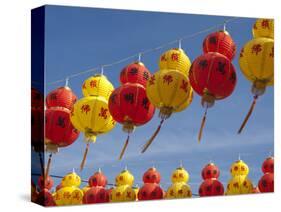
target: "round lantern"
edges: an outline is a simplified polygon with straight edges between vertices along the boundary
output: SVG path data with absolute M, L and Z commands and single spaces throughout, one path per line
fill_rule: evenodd
M 63 177 L 62 181 L 61 182 L 61 186 L 64 187 L 71 187 L 71 186 L 75 187 L 79 187 L 81 183 L 81 179 L 80 176 L 75 173 L 73 169 L 73 172 L 69 173 Z
M 228 183 L 227 188 L 227 192 L 225 192 L 229 195 L 242 194 L 248 194 L 252 193 L 253 189 L 253 185 L 251 181 L 245 176 L 241 175 L 236 175 L 238 176 L 234 176 Z
M 94 175 L 92 175 L 89 179 L 88 183 L 90 187 L 98 186 L 105 187 L 107 184 L 107 179 L 105 175 L 100 171 L 102 170 L 97 171 L 99 172 L 94 173 Z
M 274 173 L 274 159 L 273 157 L 269 157 L 263 162 L 262 167 L 262 171 L 264 174 L 269 173 Z
M 157 184 L 153 183 L 146 183 L 139 189 L 138 196 L 138 200 L 156 200 L 163 199 L 164 195 L 162 188 Z
M 188 57 L 185 53 L 183 49 L 179 48 L 175 48 L 167 51 L 160 56 L 159 65 L 159 69 L 162 70 L 172 69 L 173 70 L 177 70 L 181 72 L 185 75 L 187 75 L 191 65 L 191 63 Z
M 46 100 L 46 104 L 47 108 L 56 107 L 63 107 L 69 109 L 70 111 L 72 107 L 75 102 L 76 102 L 77 98 L 76 96 L 68 86 L 63 86 L 65 87 L 60 87 L 52 91 L 47 95 Z
M 178 183 L 180 182 L 187 183 L 189 179 L 189 175 L 187 171 L 182 167 L 177 168 L 173 173 L 172 172 L 171 179 L 172 183 Z
M 254 25 L 252 30 L 253 36 L 254 38 L 265 37 L 274 39 L 274 20 L 272 19 L 257 19 L 257 20 Z
M 193 91 L 186 75 L 176 70 L 168 69 L 166 70 L 162 70 L 157 72 L 151 76 L 147 84 L 146 90 L 147 96 L 149 100 L 155 107 L 159 109 L 159 116 L 161 120 L 160 124 L 155 132 L 147 142 L 142 149 L 142 153 L 145 152 L 159 132 L 164 121 L 165 120 L 170 117 L 173 112 L 179 112 L 183 110 L 189 106 L 192 101 L 193 97 Z
M 247 176 L 249 172 L 249 169 L 247 164 L 242 160 L 239 160 L 235 162 L 231 165 L 230 172 L 233 177 L 241 175 L 243 176 Z
M 109 201 L 109 198 L 108 193 L 105 188 L 100 186 L 95 186 L 97 187 L 92 187 L 85 193 L 84 202 L 84 203 L 88 204 L 99 203 L 104 203 Z
M 167 199 L 181 198 L 185 198 L 192 197 L 192 193 L 190 187 L 190 186 L 185 183 L 181 182 L 177 182 L 175 183 L 174 183 L 168 188 L 166 196 Z
M 218 178 L 220 174 L 219 168 L 213 163 L 210 163 L 206 165 L 203 169 L 201 173 L 203 179 L 205 180 L 207 179 Z
M 61 147 L 65 147 L 70 145 L 77 139 L 79 135 L 79 131 L 74 128 L 70 120 L 70 110 L 60 107 L 56 107 L 58 108 L 51 108 L 46 110 L 45 113 L 45 142 L 47 150 L 47 151 L 52 152 L 58 152 L 58 148 Z
M 111 93 L 114 89 L 113 85 L 109 82 L 106 76 L 97 74 L 97 75 L 90 77 L 84 81 L 83 85 L 82 86 L 82 90 L 83 96 L 102 96 L 107 100 L 108 100 Z
M 199 188 L 199 193 L 200 197 L 209 196 L 214 196 L 223 195 L 224 193 L 224 188 L 221 182 L 216 179 L 212 178 L 208 178 L 203 181 Z
M 203 51 L 204 53 L 213 52 L 217 52 L 225 56 L 230 60 L 233 60 L 234 57 L 236 52 L 236 46 L 233 40 L 227 31 L 217 31 L 219 32 L 214 32 L 210 34 L 204 39 L 203 46 Z
M 134 176 L 126 169 L 124 170 L 116 176 L 115 181 L 117 186 L 126 185 L 132 186 L 134 182 Z
M 53 187 L 54 183 L 53 179 L 49 176 L 42 175 L 44 176 L 40 176 L 38 179 L 38 185 L 41 190 L 48 189 L 46 190 L 50 190 Z
M 155 109 L 148 99 L 146 93 L 146 89 L 141 84 L 135 83 L 126 83 L 113 91 L 110 97 L 109 102 L 109 109 L 111 114 L 115 121 L 120 122 L 123 126 L 123 131 L 128 133 L 128 137 L 123 148 L 119 157 L 121 159 L 129 142 L 129 134 L 132 133 L 136 126 L 140 126 L 143 125 L 152 119 Z
M 131 64 L 122 69 L 120 76 L 120 83 L 123 85 L 127 83 L 137 83 L 145 87 L 148 80 L 151 75 L 149 71 L 144 65 L 144 64 L 140 62 L 136 62 Z
M 161 175 L 160 174 L 156 169 L 157 168 L 153 167 L 151 168 L 150 168 L 144 173 L 143 178 L 143 182 L 146 183 L 154 183 L 159 184 L 161 179 Z
M 48 189 L 43 189 L 38 195 L 37 203 L 44 206 L 56 206 L 54 199 L 52 195 Z
M 206 109 L 203 117 L 200 129 L 198 136 L 198 141 L 200 141 L 202 136 L 203 129 L 205 124 L 207 112 L 208 108 L 212 107 L 216 100 L 220 100 L 225 98 L 231 95 L 236 85 L 236 74 L 235 69 L 230 60 L 225 56 L 219 53 L 215 52 L 210 52 L 200 56 L 194 60 L 190 69 L 189 73 L 189 77 L 190 83 L 195 92 L 201 96 L 201 102 L 202 106 Z
M 258 184 L 259 191 L 262 193 L 269 192 L 274 192 L 274 174 L 272 173 L 267 173 L 263 175 L 259 181 Z
M 238 132 L 241 133 L 247 122 L 254 109 L 257 100 L 259 96 L 263 95 L 265 91 L 267 86 L 272 86 L 274 83 L 274 40 L 269 38 L 257 38 L 252 40 L 245 44 L 241 51 L 239 61 L 240 68 L 243 74 L 248 80 L 252 82 L 252 87 L 251 91 L 254 96 L 254 99 L 251 106 L 249 111 L 244 120 Z
M 136 199 L 136 195 L 134 190 L 131 186 L 127 185 L 121 185 L 112 189 L 109 196 L 110 202 L 118 202 L 135 201 Z
M 54 197 L 54 198 L 56 205 L 60 206 L 67 205 L 75 205 L 82 204 L 83 196 L 83 191 L 80 189 L 76 187 L 72 186 L 66 186 L 68 187 L 64 187 L 57 191 Z
M 80 167 L 81 171 L 83 169 L 86 159 L 89 148 L 89 142 L 95 142 L 98 135 L 102 134 L 107 133 L 114 128 L 115 122 L 109 112 L 107 100 L 101 96 L 88 96 L 78 100 L 74 105 L 71 114 L 71 121 L 75 128 L 84 133 L 85 137 L 85 142 L 87 143 L 83 158 Z

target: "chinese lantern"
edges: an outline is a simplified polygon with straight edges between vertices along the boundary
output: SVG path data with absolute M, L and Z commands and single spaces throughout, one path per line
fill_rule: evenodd
M 49 176 L 48 176 L 42 175 L 44 176 L 40 176 L 38 179 L 38 185 L 41 190 L 45 189 L 49 190 L 53 187 L 54 183 L 53 179 Z
M 62 181 L 61 182 L 61 186 L 64 187 L 79 187 L 81 183 L 81 179 L 79 175 L 76 174 L 74 170 L 70 173 L 69 173 L 63 177 Z
M 158 184 L 152 183 L 146 183 L 139 189 L 138 196 L 138 200 L 156 200 L 163 199 L 164 194 L 162 189 Z
M 48 189 L 43 189 L 38 195 L 37 203 L 44 206 L 56 206 L 55 202 L 52 195 Z
M 122 159 L 129 142 L 130 135 L 134 130 L 137 127 L 145 124 L 151 120 L 154 114 L 155 109 L 148 99 L 146 93 L 146 83 L 150 75 L 150 73 L 144 65 L 143 63 L 138 62 L 127 65 L 121 72 L 120 77 L 120 81 L 122 85 L 113 91 L 110 97 L 109 102 L 109 110 L 115 121 L 123 125 L 123 131 L 128 133 L 127 139 L 123 147 L 118 160 Z
M 212 107 L 216 100 L 220 100 L 225 98 L 231 95 L 236 85 L 236 74 L 235 69 L 230 60 L 225 56 L 219 53 L 215 52 L 209 52 L 200 56 L 194 60 L 190 69 L 189 76 L 190 83 L 195 92 L 201 96 L 201 104 L 205 109 L 205 111 L 198 136 L 198 141 L 200 142 L 202 135 L 203 129 L 205 124 L 207 112 L 208 108 Z
M 127 185 L 132 186 L 134 181 L 134 177 L 128 169 L 127 171 L 127 168 L 121 172 L 116 176 L 115 181 L 117 186 L 123 185 Z
M 266 158 L 262 165 L 262 171 L 264 174 L 260 179 L 258 183 L 258 187 L 260 192 L 262 193 L 267 192 L 274 192 L 274 159 L 273 157 L 270 157 Z
M 221 182 L 218 180 L 214 178 L 208 178 L 203 181 L 199 188 L 199 193 L 200 197 L 209 196 L 214 196 L 223 195 L 224 193 L 224 188 Z
M 208 179 L 217 178 L 215 179 L 219 178 L 220 172 L 218 167 L 213 163 L 210 163 L 206 165 L 202 170 L 201 175 L 204 180 Z
M 75 129 L 71 123 L 70 118 L 70 112 L 77 98 L 75 94 L 72 91 L 67 85 L 69 80 L 66 80 L 66 85 L 52 91 L 47 95 L 46 100 L 45 123 L 45 139 L 46 151 L 50 153 L 45 174 L 48 175 L 50 167 L 52 156 L 53 153 L 57 153 L 59 147 L 65 147 L 70 145 L 79 137 L 79 132 Z
M 91 176 L 88 181 L 89 186 L 92 187 L 98 186 L 105 187 L 107 184 L 107 179 L 105 175 L 100 171 L 102 170 L 97 171 L 99 172 L 93 173 L 95 174 Z
M 160 173 L 157 171 L 155 167 L 151 167 L 153 168 L 149 168 L 143 175 L 143 179 L 144 185 L 139 189 L 138 194 L 138 200 L 151 200 L 162 199 L 164 198 L 164 194 L 163 190 L 159 185 L 161 177 Z
M 251 181 L 247 176 L 248 176 L 249 170 L 248 165 L 241 160 L 239 158 L 239 160 L 235 162 L 231 165 L 230 172 L 232 176 L 232 179 L 230 179 L 227 185 L 227 189 L 226 193 L 227 195 L 242 194 L 248 194 L 253 192 L 253 185 Z
M 220 173 L 220 171 L 218 167 L 213 163 L 208 163 L 202 170 L 201 175 L 204 181 L 201 184 L 199 188 L 199 193 L 200 197 L 210 196 L 214 196 L 223 195 L 224 193 L 224 187 L 222 183 L 218 180 Z
M 165 196 L 165 198 L 169 199 L 178 198 L 187 198 L 192 197 L 192 192 L 190 186 L 187 184 L 189 179 L 189 175 L 182 165 L 175 170 L 174 170 L 171 176 L 172 185 L 169 187 Z
M 274 20 L 272 19 L 257 19 L 252 29 L 252 33 L 254 38 L 264 37 L 274 39 Z
M 274 82 L 274 51 L 273 28 L 273 20 L 257 20 L 253 28 L 253 32 L 254 38 L 245 44 L 240 53 L 239 62 L 240 68 L 242 72 L 246 79 L 252 82 L 252 87 L 251 91 L 254 97 L 252 104 L 241 126 L 238 131 L 238 133 L 241 133 L 253 111 L 257 101 L 258 97 L 264 94 L 267 86 L 273 86 Z M 267 23 L 265 29 L 263 26 L 263 22 Z
M 272 173 L 265 173 L 261 178 L 259 181 L 258 186 L 259 190 L 261 193 L 270 192 L 274 192 L 274 174 Z
M 109 112 L 107 100 L 101 96 L 88 96 L 80 99 L 76 102 L 71 113 L 71 121 L 74 126 L 80 131 L 84 133 L 85 137 L 85 142 L 87 143 L 83 158 L 80 167 L 81 171 L 83 169 L 86 159 L 89 148 L 89 142 L 95 142 L 98 135 L 107 133 L 114 128 L 115 122 Z
M 185 109 L 189 106 L 192 101 L 193 95 L 193 91 L 190 85 L 187 75 L 182 72 L 176 70 L 170 69 L 161 70 L 152 75 L 148 81 L 146 90 L 148 98 L 153 105 L 160 110 L 159 112 L 159 116 L 161 119 L 159 126 L 155 132 L 147 142 L 142 149 L 142 153 L 145 152 L 159 132 L 164 121 L 170 117 L 173 112 L 179 112 Z
M 46 100 L 46 107 L 48 108 L 57 107 L 61 107 L 66 108 L 70 110 L 75 102 L 76 102 L 77 98 L 76 96 L 68 86 L 63 86 L 65 87 L 60 87 L 52 91 L 47 95 Z
M 160 56 L 159 63 L 159 69 L 162 70 L 176 70 L 183 73 L 185 75 L 187 75 L 191 65 L 191 63 L 188 57 L 185 53 L 183 49 L 179 48 L 173 48 L 175 49 L 171 49 L 165 52 Z
M 267 173 L 274 173 L 274 159 L 273 157 L 269 157 L 267 158 L 266 158 L 262 165 L 262 171 L 264 174 Z
M 236 49 L 236 45 L 231 37 L 227 31 L 218 31 L 210 34 L 204 39 L 203 44 L 203 50 L 204 54 L 211 52 L 216 52 L 226 56 L 229 60 L 233 60 L 234 56 L 235 58 Z
M 143 182 L 146 183 L 154 183 L 159 184 L 161 179 L 161 175 L 160 174 L 156 169 L 155 167 L 151 167 L 153 168 L 149 168 L 143 175 Z
M 99 186 L 95 186 L 93 187 L 92 187 L 85 193 L 84 202 L 86 204 L 100 203 L 104 203 L 109 201 L 108 193 L 104 187 Z

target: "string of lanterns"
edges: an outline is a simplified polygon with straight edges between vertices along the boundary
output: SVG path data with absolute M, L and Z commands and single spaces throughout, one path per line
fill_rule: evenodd
M 149 168 L 142 176 L 144 185 L 140 187 L 134 185 L 134 177 L 130 171 L 126 168 L 115 177 L 115 185 L 109 184 L 106 176 L 100 169 L 88 178 L 86 187 L 80 188 L 82 179 L 76 174 L 74 170 L 63 177 L 60 183 L 56 186 L 56 190 L 52 193 L 51 190 L 54 185 L 53 179 L 49 176 L 46 178 L 43 176 L 39 177 L 37 186 L 32 182 L 32 201 L 39 202 L 47 206 L 55 206 L 104 203 L 111 202 L 123 202 L 134 201 L 155 200 L 166 199 L 189 198 L 193 196 L 191 188 L 188 184 L 189 180 L 189 172 L 181 165 L 173 171 L 171 175 L 171 180 L 172 184 L 168 187 L 166 191 L 161 187 L 161 173 L 154 167 Z M 199 197 L 227 195 L 246 194 L 274 192 L 274 159 L 272 156 L 265 159 L 261 167 L 264 174 L 259 181 L 257 187 L 254 188 L 252 182 L 247 176 L 249 172 L 249 167 L 244 161 L 240 160 L 234 162 L 229 169 L 232 177 L 229 181 L 225 192 L 223 184 L 218 179 L 220 175 L 220 169 L 212 162 L 206 164 L 202 170 L 201 175 L 203 180 L 198 189 Z

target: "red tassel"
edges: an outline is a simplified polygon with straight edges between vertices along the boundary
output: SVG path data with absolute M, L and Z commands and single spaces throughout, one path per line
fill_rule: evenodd
M 240 134 L 248 121 L 248 120 L 250 117 L 255 107 L 257 99 L 258 99 L 258 96 L 254 96 L 254 98 L 250 108 L 241 126 L 238 131 L 238 134 Z
M 204 127 L 205 127 L 206 118 L 207 114 L 207 112 L 208 106 L 205 111 L 204 115 L 202 119 L 200 128 L 198 136 L 198 142 L 200 143 L 202 136 Z
M 49 154 L 49 156 L 46 169 L 45 175 L 46 179 L 49 174 L 50 168 L 52 158 L 52 154 L 53 153 Z
M 125 150 L 126 150 L 129 143 L 130 135 L 128 134 L 126 141 L 123 147 L 119 157 L 119 160 L 121 160 L 125 152 Z
M 158 127 L 154 133 L 148 141 L 147 141 L 142 150 L 141 153 L 144 153 L 148 148 L 154 140 L 155 138 L 158 134 L 164 121 L 164 119 L 162 119 Z
M 80 166 L 80 171 L 82 171 L 84 167 L 86 160 L 87 155 L 89 150 L 89 143 L 87 143 L 86 148 L 84 152 L 83 158 L 81 163 Z

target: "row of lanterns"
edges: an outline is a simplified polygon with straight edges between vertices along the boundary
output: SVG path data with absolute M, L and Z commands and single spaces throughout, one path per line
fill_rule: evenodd
M 127 65 L 120 73 L 120 86 L 115 89 L 108 79 L 102 74 L 93 76 L 84 81 L 82 88 L 83 97 L 78 100 L 67 84 L 49 93 L 46 98 L 45 125 L 45 141 L 46 151 L 50 153 L 46 171 L 47 176 L 49 172 L 52 154 L 58 152 L 59 148 L 71 145 L 79 137 L 79 131 L 83 133 L 85 137 L 86 147 L 80 168 L 83 169 L 89 149 L 89 144 L 96 141 L 97 136 L 110 132 L 117 122 L 123 125 L 123 131 L 129 134 L 119 157 L 121 160 L 128 145 L 130 135 L 136 127 L 143 125 L 150 121 L 154 114 L 155 108 L 159 109 L 160 124 L 149 140 L 145 144 L 142 149 L 142 153 L 146 151 L 159 132 L 164 121 L 170 117 L 174 112 L 179 112 L 187 108 L 192 101 L 194 91 L 203 98 L 201 102 L 205 110 L 198 136 L 200 142 L 208 109 L 214 105 L 215 100 L 220 100 L 230 96 L 235 87 L 237 79 L 235 69 L 231 62 L 235 56 L 236 46 L 228 32 L 224 30 L 208 34 L 203 43 L 203 55 L 196 58 L 192 64 L 184 51 L 180 48 L 172 49 L 162 54 L 159 60 L 159 70 L 152 75 L 141 61 Z M 264 93 L 266 86 L 273 85 L 274 75 L 273 65 L 274 51 L 273 28 L 273 20 L 263 19 L 258 19 L 253 28 L 254 39 L 246 44 L 241 51 L 239 61 L 242 72 L 253 84 L 254 101 L 239 131 L 240 134 L 256 103 L 256 98 Z M 32 100 L 32 120 L 38 123 L 41 119 L 36 116 L 42 117 L 43 99 L 43 97 Z M 34 151 L 40 152 L 43 148 L 38 148 L 38 139 L 42 138 L 42 130 L 34 129 L 40 126 L 34 123 L 32 132 L 40 135 L 32 135 Z
M 80 189 L 81 179 L 74 171 L 64 176 L 60 184 L 56 187 L 56 191 L 53 193 L 50 191 L 54 184 L 53 180 L 49 176 L 44 179 L 42 175 L 38 180 L 39 194 L 33 183 L 32 197 L 34 202 L 38 202 L 47 206 L 62 205 L 90 204 L 112 202 L 125 202 L 132 201 L 153 200 L 183 198 L 188 198 L 192 197 L 192 192 L 190 186 L 188 185 L 189 175 L 182 165 L 172 172 L 171 179 L 171 184 L 165 192 L 160 185 L 161 179 L 161 175 L 155 167 L 149 168 L 143 175 L 143 185 L 139 188 L 134 186 L 134 177 L 128 169 L 126 168 L 116 176 L 114 185 L 108 189 L 105 188 L 109 185 L 106 177 L 100 169 L 88 179 L 88 185 Z M 201 173 L 203 180 L 198 191 L 200 197 L 211 196 L 245 194 L 269 192 L 274 192 L 274 157 L 269 157 L 263 162 L 261 170 L 264 174 L 260 179 L 255 189 L 251 181 L 248 177 L 249 169 L 246 163 L 239 159 L 231 165 L 230 172 L 232 177 L 228 182 L 226 192 L 223 185 L 218 179 L 220 175 L 220 169 L 212 162 L 208 164 L 203 168 Z

